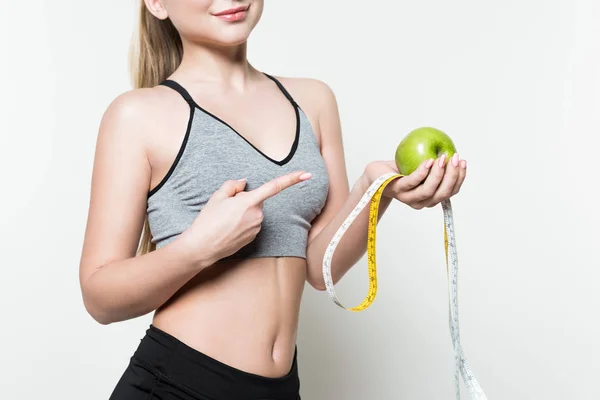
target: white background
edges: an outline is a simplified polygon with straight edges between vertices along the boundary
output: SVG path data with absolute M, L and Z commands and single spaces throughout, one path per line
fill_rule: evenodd
M 314 77 L 326 81 L 338 96 L 351 184 L 370 160 L 392 158 L 396 145 L 409 130 L 422 125 L 436 126 L 450 134 L 469 164 L 467 181 L 454 202 L 459 255 L 459 298 L 462 344 L 475 374 L 490 399 L 600 399 L 600 287 L 598 187 L 600 164 L 600 3 L 596 0 L 480 0 L 368 1 L 266 1 L 264 17 L 251 38 L 249 58 L 260 69 L 277 75 Z M 130 88 L 127 73 L 127 50 L 135 16 L 133 1 L 3 1 L 0 16 L 1 70 L 0 145 L 0 301 L 0 388 L 2 399 L 107 399 L 149 323 L 150 316 L 106 327 L 96 324 L 84 311 L 78 285 L 78 263 L 84 231 L 95 138 L 101 115 L 113 97 Z M 416 211 L 395 202 L 378 227 L 379 294 L 373 307 L 359 314 L 342 311 L 322 293 L 306 288 L 298 342 L 303 399 L 453 399 L 452 350 L 447 322 L 448 306 L 440 209 Z M 347 305 L 358 305 L 366 291 L 366 258 L 339 285 L 338 294 Z

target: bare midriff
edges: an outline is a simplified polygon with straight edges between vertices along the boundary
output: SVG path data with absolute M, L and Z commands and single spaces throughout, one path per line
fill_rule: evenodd
M 286 375 L 291 368 L 295 350 L 300 305 L 306 277 L 306 259 L 294 257 L 252 258 L 214 265 L 204 270 L 189 282 L 154 314 L 153 325 L 175 337 L 192 348 L 234 368 L 250 373 L 268 377 L 280 377 Z

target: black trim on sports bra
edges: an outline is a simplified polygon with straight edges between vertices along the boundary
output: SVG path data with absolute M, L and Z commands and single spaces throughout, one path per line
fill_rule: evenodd
M 195 110 L 194 106 L 188 101 L 188 104 L 190 104 L 190 112 L 186 129 L 185 134 L 177 154 L 176 157 L 171 166 L 166 174 L 156 186 L 148 192 L 147 197 L 148 199 L 159 190 L 167 181 L 173 173 L 175 169 L 183 155 L 190 135 L 192 124 L 194 114 Z M 185 89 L 179 86 L 186 94 Z M 170 86 L 168 83 L 166 86 Z
M 185 88 L 177 82 L 170 79 L 165 80 L 160 84 L 170 87 L 180 94 L 192 108 L 196 108 L 212 118 L 226 126 L 256 151 L 271 162 L 277 165 L 282 166 L 286 164 L 292 159 L 296 152 L 299 141 L 301 121 L 299 112 L 300 108 L 296 102 L 285 88 L 275 77 L 263 72 L 264 75 L 273 81 L 288 100 L 294 108 L 296 121 L 296 128 L 294 141 L 288 154 L 283 160 L 275 160 L 264 153 L 249 141 L 228 123 L 219 117 L 202 107 L 196 102 Z M 190 119 L 187 135 L 189 135 L 189 131 L 191 127 L 191 117 Z M 183 153 L 183 149 L 181 149 L 179 156 Z
M 177 82 L 172 80 L 167 79 L 163 81 L 159 84 L 162 85 L 167 86 L 178 92 L 190 105 L 196 106 L 195 102 L 187 90 Z
M 291 95 L 285 88 L 281 83 L 280 81 L 275 78 L 275 77 L 263 72 L 263 74 L 276 83 L 276 84 L 281 91 L 285 96 L 294 106 L 295 107 L 300 108 L 296 101 L 295 101 Z

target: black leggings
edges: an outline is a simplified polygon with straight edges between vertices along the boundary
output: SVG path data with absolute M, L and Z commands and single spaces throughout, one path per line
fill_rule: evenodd
M 300 386 L 297 363 L 297 355 L 295 352 L 292 368 L 288 374 L 280 378 L 265 377 L 245 372 L 220 362 L 188 346 L 174 337 L 152 325 L 150 326 L 131 359 L 130 363 L 112 393 L 110 400 L 273 400 L 300 400 L 299 390 Z

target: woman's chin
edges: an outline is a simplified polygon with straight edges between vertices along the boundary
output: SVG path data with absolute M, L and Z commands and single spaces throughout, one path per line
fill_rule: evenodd
M 249 33 L 231 33 L 220 35 L 212 39 L 212 43 L 219 46 L 224 47 L 234 47 L 243 44 L 247 41 L 249 37 Z

